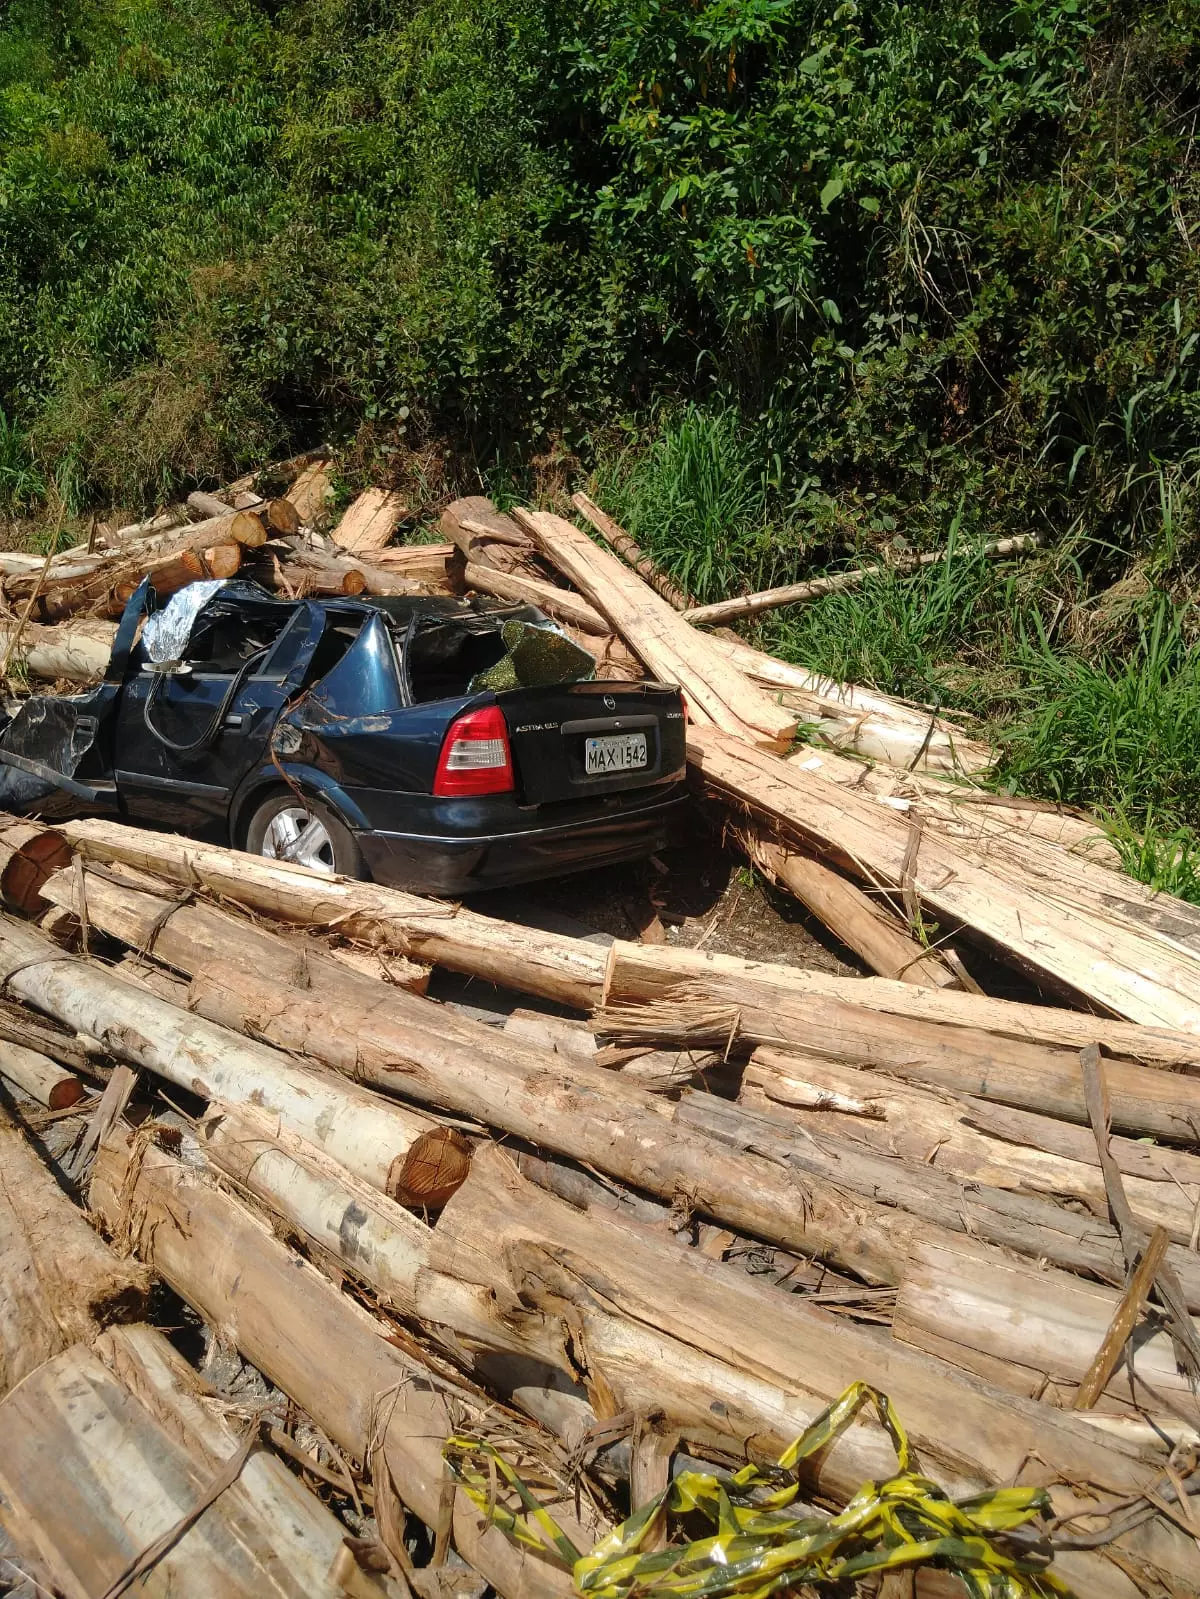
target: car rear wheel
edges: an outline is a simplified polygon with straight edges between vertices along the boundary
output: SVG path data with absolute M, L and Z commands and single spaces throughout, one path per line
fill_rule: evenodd
M 307 796 L 300 798 L 290 792 L 279 792 L 267 798 L 254 813 L 248 825 L 245 846 L 250 853 L 303 866 L 322 875 L 363 876 L 362 856 L 353 834 L 328 806 Z

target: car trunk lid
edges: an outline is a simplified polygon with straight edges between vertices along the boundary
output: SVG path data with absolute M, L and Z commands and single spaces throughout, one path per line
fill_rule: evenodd
M 651 682 L 629 683 L 603 680 L 504 691 L 495 695 L 509 730 L 518 795 L 525 804 L 537 805 L 589 798 L 675 780 L 682 774 L 685 762 L 684 710 L 678 688 Z

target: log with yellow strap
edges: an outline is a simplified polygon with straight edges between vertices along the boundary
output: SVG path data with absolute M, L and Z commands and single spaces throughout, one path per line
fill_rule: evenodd
M 757 1599 L 801 1584 L 832 1584 L 882 1572 L 933 1563 L 958 1575 L 972 1599 L 1045 1599 L 1071 1593 L 1050 1569 L 1051 1547 L 1029 1523 L 1050 1507 L 1045 1490 L 1029 1487 L 997 1489 L 955 1502 L 915 1469 L 908 1439 L 885 1394 L 861 1382 L 852 1385 L 788 1448 L 773 1469 L 747 1465 L 724 1481 L 709 1473 L 686 1470 L 585 1555 L 576 1549 L 508 1462 L 490 1444 L 478 1438 L 452 1437 L 445 1446 L 446 1465 L 479 1510 L 518 1544 L 535 1548 L 570 1571 L 581 1599 Z M 895 1448 L 899 1468 L 888 1481 L 864 1483 L 842 1512 L 828 1519 L 789 1512 L 799 1488 L 795 1467 L 833 1441 L 866 1405 L 873 1405 Z M 700 1516 L 716 1530 L 707 1537 L 688 1540 L 679 1537 L 680 1518 Z M 665 1525 L 674 1538 L 663 1548 L 645 1548 Z M 523 1508 L 502 1503 L 502 1483 Z

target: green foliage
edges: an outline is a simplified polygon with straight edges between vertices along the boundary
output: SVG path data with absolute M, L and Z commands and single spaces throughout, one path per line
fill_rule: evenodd
M 603 463 L 595 489 L 601 500 L 657 565 L 669 570 L 684 590 L 701 602 L 722 598 L 745 587 L 762 588 L 783 580 L 797 553 L 778 542 L 771 520 L 771 497 L 749 435 L 732 409 L 704 410 L 692 404 L 662 422 L 647 447 L 639 438 Z
M 373 429 L 396 446 L 436 429 L 488 462 L 540 448 L 553 435 L 575 449 L 616 418 L 689 391 L 733 409 L 749 484 L 766 481 L 781 512 L 838 548 L 853 547 L 902 517 L 914 543 L 940 534 L 963 498 L 990 531 L 1080 525 L 1115 549 L 1136 546 L 1157 510 L 1160 475 L 1179 499 L 1185 542 L 1194 523 L 1198 262 L 1189 230 L 1197 188 L 1187 129 L 1195 100 L 1194 0 L 1115 8 L 1090 0 L 946 1 L 646 0 L 398 0 L 12 0 L 0 22 L 0 399 L 51 467 L 68 454 L 82 493 L 155 496 L 166 479 L 220 473 L 275 446 Z M 783 538 L 779 560 L 758 527 L 745 533 L 754 570 L 775 572 L 797 540 Z M 693 565 L 701 589 L 742 560 L 742 550 Z
M 1160 595 L 1135 622 L 1133 639 L 1093 660 L 1074 650 L 1055 649 L 1041 625 L 1023 639 L 1018 659 L 1026 680 L 1017 721 L 1006 739 L 1005 776 L 1018 789 L 1064 802 L 1100 806 L 1136 821 L 1200 828 L 1200 792 L 1195 779 L 1200 766 L 1200 646 L 1185 631 L 1186 616 Z
M 10 419 L 0 409 L 0 507 L 19 513 L 31 508 L 44 494 L 46 486 L 43 477 L 31 460 L 25 436 L 18 424 Z

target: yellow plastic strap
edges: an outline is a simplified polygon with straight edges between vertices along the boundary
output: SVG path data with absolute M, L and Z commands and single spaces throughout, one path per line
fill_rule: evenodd
M 1070 1589 L 1048 1569 L 1049 1549 L 1008 1547 L 1002 1535 L 1033 1520 L 1049 1503 L 1042 1488 L 1005 1488 L 955 1502 L 915 1470 L 909 1441 L 886 1396 L 864 1383 L 854 1383 L 792 1443 L 774 1467 L 745 1466 L 725 1481 L 705 1472 L 682 1472 L 658 1498 L 641 1507 L 583 1556 L 490 1443 L 456 1436 L 446 1444 L 446 1459 L 455 1477 L 484 1516 L 520 1545 L 537 1549 L 571 1571 L 580 1599 L 759 1599 L 797 1584 L 831 1584 L 877 1572 L 932 1563 L 957 1573 L 972 1599 L 1069 1599 Z M 870 1404 L 897 1452 L 898 1472 L 884 1483 L 865 1482 L 841 1513 L 831 1518 L 797 1515 L 788 1510 L 798 1491 L 797 1465 L 832 1442 Z M 705 1520 L 713 1530 L 708 1536 L 644 1553 L 648 1535 L 669 1517 Z M 523 1515 L 498 1503 L 496 1489 L 502 1478 L 523 1506 Z

